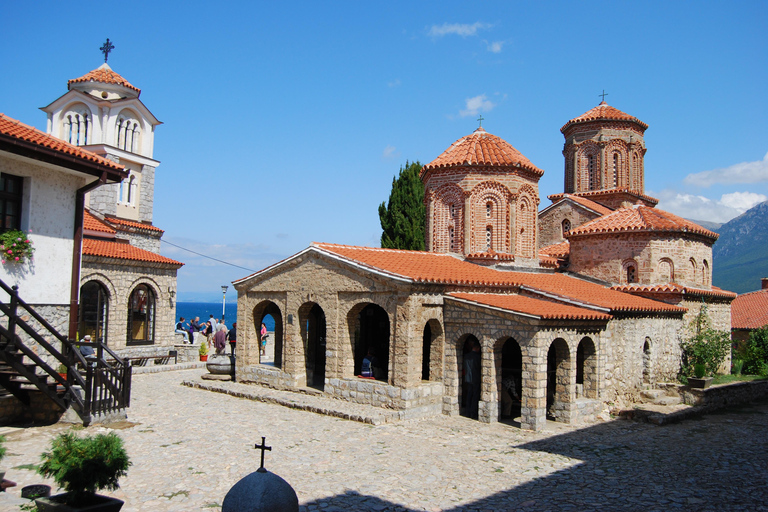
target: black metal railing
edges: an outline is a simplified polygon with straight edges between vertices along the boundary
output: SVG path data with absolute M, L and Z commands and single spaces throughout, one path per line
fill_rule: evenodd
M 0 289 L 8 295 L 8 300 L 0 300 L 0 311 L 7 319 L 7 327 L 0 322 L 0 359 L 17 374 L 41 391 L 64 409 L 71 405 L 86 425 L 90 424 L 93 415 L 103 415 L 130 407 L 131 366 L 100 341 L 88 343 L 68 340 L 19 297 L 17 286 L 10 287 L 0 279 Z M 27 404 L 29 395 L 21 387 L 18 380 L 6 377 L 1 382 L 11 393 Z M 38 352 L 44 352 L 48 359 L 66 367 L 66 377 L 62 377 Z M 36 351 L 26 345 L 18 334 L 20 329 L 43 350 Z M 83 356 L 79 348 L 84 345 L 92 346 L 94 356 Z M 25 318 L 34 319 L 39 325 L 36 329 Z M 50 377 L 54 383 L 49 383 L 46 377 Z M 55 340 L 52 344 L 45 336 Z M 5 299 L 4 295 L 0 292 L 0 298 Z M 25 358 L 32 363 L 24 363 Z M 55 347 L 59 342 L 61 349 Z

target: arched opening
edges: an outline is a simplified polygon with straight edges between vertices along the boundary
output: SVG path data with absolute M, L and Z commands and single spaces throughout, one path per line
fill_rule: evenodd
M 562 222 L 562 233 L 564 239 L 566 234 L 566 233 L 571 230 L 571 223 L 569 219 L 564 219 Z
M 504 343 L 501 350 L 501 371 L 497 373 L 497 379 L 500 375 L 498 394 L 500 399 L 500 419 L 510 419 L 519 417 L 521 413 L 522 381 L 522 352 L 518 343 L 512 338 L 508 338 Z
M 646 337 L 643 347 L 643 351 L 642 380 L 643 384 L 651 384 L 651 341 L 650 337 Z
M 470 334 L 460 338 L 457 353 L 458 374 L 460 378 L 459 397 L 460 415 L 472 418 L 477 418 L 477 412 L 479 400 L 480 390 L 481 371 L 476 361 L 481 359 L 480 344 L 478 339 L 473 335 Z M 474 346 L 478 347 L 477 356 L 471 355 Z
M 548 352 L 547 361 L 547 379 L 546 412 L 547 418 L 556 421 L 569 421 L 566 416 L 565 405 L 570 402 L 568 390 L 569 381 L 570 359 L 569 349 L 565 340 L 558 338 L 552 342 Z
M 597 399 L 597 362 L 595 345 L 592 339 L 588 337 L 584 337 L 580 342 L 577 348 L 576 387 L 576 398 L 584 397 L 593 399 Z
M 489 252 L 492 248 L 493 238 L 492 229 L 491 225 L 486 227 L 485 238 L 485 250 Z
M 86 335 L 90 335 L 93 342 L 99 340 L 106 344 L 108 341 L 107 337 L 108 329 L 108 312 L 109 296 L 107 290 L 102 284 L 97 281 L 89 281 L 82 286 L 80 290 L 80 297 L 78 327 L 78 334 L 81 340 Z
M 274 367 L 278 368 L 282 368 L 283 358 L 283 323 L 282 314 L 279 307 L 273 302 L 269 301 L 264 301 L 255 307 L 253 313 L 254 329 L 255 327 L 257 351 L 260 351 L 260 345 L 262 342 L 260 338 L 261 324 L 264 323 L 267 331 L 273 335 L 267 337 L 266 344 L 264 348 L 264 355 L 260 355 L 258 360 L 260 364 L 268 364 L 271 362 Z M 289 315 L 289 322 L 293 321 L 291 315 Z
M 128 343 L 133 344 L 152 344 L 154 341 L 155 317 L 155 295 L 152 289 L 146 284 L 139 284 L 132 292 L 129 298 L 128 305 Z
M 386 311 L 381 307 L 375 304 L 366 304 L 354 318 L 353 341 L 354 365 L 354 374 L 360 376 L 363 360 L 370 353 L 372 359 L 373 377 L 377 380 L 388 382 L 389 373 L 390 323 Z
M 317 303 L 306 303 L 299 310 L 301 332 L 305 354 L 305 365 L 307 377 L 307 385 L 322 390 L 324 389 L 326 357 L 326 318 L 323 310 Z
M 702 285 L 707 286 L 709 285 L 709 265 L 707 260 L 703 260 L 702 265 Z
M 422 346 L 422 381 L 441 381 L 443 376 L 442 367 L 442 362 L 443 330 L 438 320 L 434 319 L 428 321 L 424 328 Z

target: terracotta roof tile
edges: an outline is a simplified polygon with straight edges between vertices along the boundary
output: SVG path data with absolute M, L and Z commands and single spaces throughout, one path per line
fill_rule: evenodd
M 611 320 L 611 315 L 601 312 L 580 307 L 542 300 L 519 295 L 459 293 L 449 293 L 450 297 L 505 310 L 536 316 L 543 319 L 560 320 Z
M 466 259 L 470 260 L 491 261 L 514 261 L 515 259 L 514 254 L 504 253 L 498 253 L 492 250 L 482 252 L 472 253 L 466 256 Z
M 731 302 L 731 321 L 733 329 L 756 329 L 768 325 L 768 290 L 760 290 L 739 295 Z
M 560 261 L 558 258 L 539 254 L 539 263 L 541 267 L 557 269 L 560 265 Z
M 636 123 L 641 126 L 643 130 L 647 129 L 648 125 L 637 118 L 608 105 L 604 100 L 599 105 L 579 116 L 570 120 L 559 130 L 563 132 L 572 125 L 603 120 L 613 120 L 628 121 Z
M 314 243 L 312 247 L 392 277 L 426 284 L 433 283 L 464 287 L 517 288 L 522 287 L 532 292 L 568 301 L 585 303 L 616 311 L 685 312 L 684 308 L 620 292 L 589 282 L 559 273 L 536 273 L 499 270 L 474 264 L 446 254 L 360 247 L 321 243 Z
M 106 233 L 111 234 L 115 234 L 116 230 L 111 227 L 88 211 L 85 209 L 84 216 L 84 228 L 88 230 Z
M 579 192 L 567 195 L 574 197 L 579 197 L 584 198 L 595 197 L 597 198 L 612 197 L 623 194 L 633 196 L 653 205 L 658 204 L 658 199 L 652 197 L 639 192 L 625 187 L 618 187 L 620 188 L 607 189 Z M 566 194 L 561 193 L 548 196 L 549 199 L 554 201 L 566 195 Z
M 174 260 L 160 255 L 134 246 L 127 243 L 123 243 L 108 241 L 89 239 L 83 239 L 83 254 L 93 256 L 146 262 L 153 263 L 162 263 L 181 266 L 184 264 Z
M 596 202 L 586 198 L 571 194 L 562 193 L 560 194 L 554 194 L 547 197 L 555 204 L 564 199 L 569 199 L 584 207 L 589 209 L 601 215 L 605 215 L 614 211 Z
M 429 170 L 459 166 L 484 166 L 507 167 L 520 167 L 541 176 L 544 171 L 534 166 L 531 162 L 509 143 L 498 137 L 487 132 L 482 128 L 477 128 L 472 134 L 459 139 L 433 161 L 423 167 L 421 171 L 421 177 Z
M 162 233 L 165 231 L 152 225 L 139 222 L 132 221 L 120 218 L 110 216 L 105 218 L 107 221 L 114 224 L 120 225 Z
M 92 82 L 96 82 L 108 84 L 119 85 L 130 89 L 140 93 L 140 89 L 134 86 L 121 76 L 115 72 L 105 63 L 103 65 L 81 77 L 69 80 L 68 85 L 75 83 Z
M 124 171 L 124 167 L 91 152 L 52 136 L 44 133 L 32 127 L 12 118 L 0 113 L 0 134 L 6 135 L 21 140 L 28 142 L 79 158 L 86 161 L 94 162 L 119 171 Z
M 568 238 L 582 235 L 617 232 L 690 232 L 710 238 L 714 242 L 719 235 L 687 220 L 665 211 L 644 206 L 629 208 L 621 208 L 609 214 L 595 219 L 573 229 L 567 234 Z
M 611 289 L 629 293 L 677 293 L 696 296 L 705 296 L 723 298 L 732 298 L 737 297 L 735 293 L 715 287 L 709 290 L 684 286 L 677 283 L 667 283 L 663 284 L 652 285 L 632 284 L 628 284 L 612 286 Z
M 552 245 L 541 248 L 539 252 L 541 255 L 545 255 L 557 258 L 568 258 L 570 251 L 570 244 L 566 239 L 565 241 Z

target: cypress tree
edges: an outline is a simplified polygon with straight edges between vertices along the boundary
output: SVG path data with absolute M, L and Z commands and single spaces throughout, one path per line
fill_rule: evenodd
M 383 232 L 381 238 L 381 248 L 387 248 L 425 251 L 425 220 L 424 187 L 419 177 L 422 164 L 418 161 L 411 163 L 406 162 L 405 166 L 401 166 L 399 174 L 393 181 L 390 196 L 387 204 L 383 203 L 379 206 L 379 215 Z

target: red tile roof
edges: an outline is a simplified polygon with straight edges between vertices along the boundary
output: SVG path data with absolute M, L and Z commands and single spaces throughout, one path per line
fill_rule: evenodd
M 570 251 L 570 244 L 566 239 L 565 241 L 552 245 L 544 247 L 540 249 L 539 253 L 545 255 L 557 258 L 568 258 Z
M 566 302 L 584 303 L 616 311 L 685 312 L 684 308 L 608 289 L 600 285 L 558 273 L 544 273 L 505 271 L 477 265 L 446 254 L 360 247 L 321 243 L 314 243 L 312 247 L 332 256 L 337 256 L 373 271 L 377 271 L 392 278 L 427 284 L 433 283 L 465 287 L 493 287 L 513 289 L 520 288 Z
M 733 298 L 737 295 L 732 292 L 723 290 L 717 287 L 713 287 L 709 290 L 684 286 L 677 283 L 668 283 L 664 284 L 651 285 L 633 284 L 628 284 L 612 286 L 611 289 L 629 293 L 675 293 L 698 296 L 705 296 L 721 298 Z
M 116 233 L 116 230 L 111 227 L 103 221 L 99 219 L 87 210 L 84 210 L 84 229 L 94 231 L 112 234 L 112 235 Z
M 152 225 L 139 222 L 132 221 L 120 218 L 110 216 L 105 219 L 110 223 L 120 225 L 157 232 L 163 233 L 163 230 Z
M 614 198 L 615 196 L 628 195 L 640 199 L 645 203 L 649 203 L 655 206 L 659 201 L 657 199 L 634 190 L 624 187 L 618 187 L 620 188 L 607 189 L 579 192 L 567 195 L 574 197 L 579 197 L 586 198 L 590 197 L 603 198 Z M 549 199 L 554 201 L 566 195 L 566 194 L 561 193 L 548 196 Z
M 559 130 L 563 132 L 569 127 L 576 124 L 605 120 L 613 121 L 617 120 L 622 121 L 628 121 L 636 123 L 641 126 L 643 131 L 648 128 L 648 125 L 637 118 L 629 115 L 615 108 L 610 106 L 603 100 L 599 105 L 579 116 L 570 120 Z
M 91 152 L 52 136 L 44 133 L 35 128 L 9 117 L 4 114 L 0 114 L 0 134 L 5 135 L 43 147 L 51 149 L 61 153 L 70 155 L 82 160 L 96 163 L 118 171 L 124 171 L 124 167 Z
M 181 266 L 184 264 L 174 260 L 160 255 L 134 246 L 127 243 L 123 243 L 108 241 L 89 239 L 83 239 L 83 254 L 98 257 L 104 257 L 153 263 L 161 263 Z
M 538 317 L 542 319 L 555 320 L 611 320 L 611 315 L 597 311 L 579 307 L 517 295 L 461 293 L 450 293 L 449 296 L 469 302 Z
M 692 222 L 665 211 L 659 209 L 643 206 L 629 208 L 622 208 L 572 229 L 567 235 L 568 239 L 575 236 L 604 233 L 627 232 L 685 232 L 694 233 L 709 238 L 714 242 L 719 235 Z
M 739 295 L 735 298 L 731 304 L 731 321 L 733 329 L 756 329 L 768 325 L 768 289 L 764 289 Z
M 569 199 L 584 207 L 589 209 L 601 215 L 605 215 L 614 211 L 596 202 L 586 198 L 571 194 L 563 193 L 559 194 L 554 194 L 547 197 L 555 204 L 564 199 Z
M 81 77 L 69 80 L 68 85 L 75 83 L 92 82 L 96 82 L 108 84 L 119 85 L 133 90 L 140 94 L 140 89 L 134 86 L 121 76 L 115 72 L 105 63 L 98 68 Z
M 427 171 L 435 169 L 459 166 L 483 166 L 506 167 L 520 167 L 541 176 L 544 171 L 534 166 L 531 162 L 509 143 L 498 137 L 487 132 L 481 126 L 470 135 L 460 138 L 434 160 L 422 168 L 420 176 L 423 176 Z
M 472 253 L 466 256 L 466 259 L 472 260 L 491 261 L 514 261 L 515 259 L 514 254 L 506 253 L 498 253 L 492 250 L 482 252 Z

